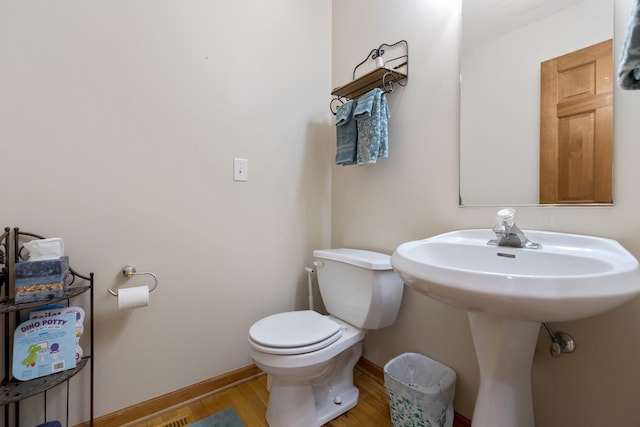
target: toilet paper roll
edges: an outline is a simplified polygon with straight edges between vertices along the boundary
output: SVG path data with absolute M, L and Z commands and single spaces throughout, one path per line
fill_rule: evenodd
M 133 287 L 123 288 L 118 290 L 118 309 L 128 309 L 133 308 L 144 307 L 148 306 L 149 302 L 149 286 L 139 286 L 137 287 Z

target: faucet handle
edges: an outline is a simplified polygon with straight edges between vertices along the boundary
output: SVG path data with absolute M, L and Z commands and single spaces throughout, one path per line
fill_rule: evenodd
M 515 223 L 515 217 L 516 213 L 514 208 L 505 208 L 500 210 L 496 214 L 496 219 L 498 227 L 503 227 L 507 230 L 511 229 Z

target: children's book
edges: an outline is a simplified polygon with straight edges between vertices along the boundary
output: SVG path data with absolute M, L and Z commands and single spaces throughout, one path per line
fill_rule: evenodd
M 12 371 L 15 379 L 22 380 L 29 380 L 76 367 L 76 313 L 64 313 L 56 316 L 26 320 L 17 327 L 14 336 L 14 343 Z
M 60 305 L 48 305 L 32 310 L 29 314 L 29 319 L 46 318 L 59 315 L 65 313 L 74 313 L 76 317 L 75 335 L 76 339 L 76 363 L 82 358 L 83 354 L 82 348 L 80 346 L 80 339 L 84 331 L 84 325 L 83 325 L 85 313 L 82 307 L 76 306 L 71 306 L 67 307 Z

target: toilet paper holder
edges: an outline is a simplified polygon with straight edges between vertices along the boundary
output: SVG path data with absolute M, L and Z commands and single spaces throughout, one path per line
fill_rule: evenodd
M 149 288 L 149 292 L 153 291 L 158 285 L 159 280 L 156 274 L 152 272 L 137 272 L 135 265 L 127 265 L 122 268 L 121 272 L 126 278 L 130 278 L 135 275 L 148 275 L 152 276 L 154 280 L 154 284 Z M 117 292 L 112 290 L 113 289 L 108 289 L 108 292 L 112 295 L 117 297 L 118 296 Z

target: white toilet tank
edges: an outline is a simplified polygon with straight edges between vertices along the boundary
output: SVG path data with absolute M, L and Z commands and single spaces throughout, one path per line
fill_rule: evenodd
M 390 256 L 385 254 L 363 250 L 353 249 L 328 249 L 313 251 L 320 292 L 325 306 L 329 313 L 361 329 L 380 329 L 391 325 L 395 323 L 401 302 L 404 286 L 402 279 L 394 271 L 390 263 Z

